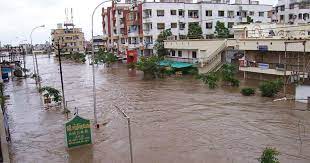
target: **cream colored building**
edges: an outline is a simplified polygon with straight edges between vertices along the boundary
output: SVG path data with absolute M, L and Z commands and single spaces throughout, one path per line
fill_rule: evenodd
M 52 38 L 52 42 L 55 46 L 55 43 L 59 41 L 61 43 L 62 47 L 61 53 L 63 54 L 78 53 L 85 53 L 85 49 L 84 42 L 85 41 L 84 37 L 84 33 L 82 32 L 82 28 L 75 28 L 73 24 L 67 25 L 66 25 L 63 29 L 62 24 L 58 24 L 57 27 L 57 29 L 52 29 L 51 34 Z
M 183 62 L 189 62 L 195 64 L 198 68 L 200 73 L 208 73 L 217 69 L 230 58 L 234 61 L 234 63 L 239 65 L 239 70 L 243 72 L 245 77 L 257 77 L 261 80 L 263 75 L 271 76 L 274 78 L 275 76 L 282 77 L 286 76 L 288 80 L 292 80 L 294 74 L 298 78 L 309 78 L 310 66 L 310 39 L 309 35 L 310 29 L 310 25 L 298 26 L 289 26 L 267 25 L 263 28 L 264 24 L 251 24 L 249 25 L 244 25 L 236 26 L 235 39 L 217 40 L 169 40 L 165 41 L 164 46 L 170 51 L 170 55 L 166 57 L 166 59 Z M 255 32 L 248 32 L 244 29 L 254 29 L 259 25 L 261 28 Z M 276 34 L 269 35 L 270 29 L 274 30 Z M 279 31 L 283 31 L 284 35 Z

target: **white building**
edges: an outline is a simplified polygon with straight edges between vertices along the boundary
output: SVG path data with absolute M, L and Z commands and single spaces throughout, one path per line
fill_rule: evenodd
M 271 22 L 268 12 L 272 10 L 272 5 L 261 5 L 256 1 L 242 0 L 232 4 L 227 0 L 202 0 L 195 3 L 171 2 L 143 2 L 133 6 L 129 4 L 112 4 L 112 6 L 103 11 L 103 28 L 104 34 L 108 39 L 108 46 L 111 48 L 118 49 L 119 52 L 126 52 L 126 50 L 131 50 L 136 49 L 139 55 L 151 55 L 155 53 L 153 49 L 155 42 L 159 33 L 165 29 L 171 29 L 173 35 L 177 38 L 185 38 L 187 34 L 189 25 L 191 23 L 198 23 L 201 25 L 204 37 L 212 37 L 215 31 L 216 22 L 219 21 L 224 23 L 227 28 L 231 29 L 233 25 L 245 23 L 247 22 L 247 16 L 251 17 L 254 22 Z
M 308 0 L 279 0 L 274 10 L 274 14 L 278 23 L 286 23 L 295 24 L 306 23 L 310 23 L 310 19 L 309 15 L 310 11 L 310 1 Z

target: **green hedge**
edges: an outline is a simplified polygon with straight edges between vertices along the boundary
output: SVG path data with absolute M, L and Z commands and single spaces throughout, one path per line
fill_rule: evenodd
M 245 96 L 250 96 L 255 94 L 255 89 L 253 88 L 244 88 L 241 90 L 241 94 Z

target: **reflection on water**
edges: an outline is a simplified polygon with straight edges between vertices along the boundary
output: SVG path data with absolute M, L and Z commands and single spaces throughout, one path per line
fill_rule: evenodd
M 141 163 L 162 163 L 215 162 L 219 163 L 236 162 L 254 163 L 266 146 L 276 147 L 281 153 L 280 162 L 310 163 L 310 113 L 295 110 L 305 108 L 304 104 L 287 101 L 283 102 L 274 102 L 268 98 L 242 96 L 237 88 L 222 88 L 210 90 L 199 81 L 191 78 L 175 79 L 171 78 L 152 81 L 141 80 L 143 73 L 133 70 L 129 71 L 124 65 L 119 64 L 106 69 L 102 65 L 96 66 L 98 114 L 99 123 L 109 122 L 98 130 L 93 127 L 93 145 L 71 150 L 65 149 L 64 132 L 64 124 L 67 118 L 58 110 L 44 110 L 33 79 L 11 81 L 6 84 L 6 94 L 10 95 L 8 102 L 8 108 L 12 140 L 11 154 L 13 162 L 106 162 L 125 163 L 129 162 L 129 151 L 127 127 L 126 121 L 116 110 L 114 106 L 116 105 L 123 109 L 132 119 L 132 127 L 134 162 Z M 79 64 L 64 60 L 63 68 L 66 100 L 75 100 L 69 103 L 69 108 L 73 111 L 74 107 L 78 107 L 80 116 L 93 120 L 92 95 L 92 80 L 91 67 L 86 64 Z M 38 58 L 40 70 L 44 85 L 60 88 L 60 83 L 57 60 L 43 56 Z M 28 58 L 29 68 L 32 60 Z

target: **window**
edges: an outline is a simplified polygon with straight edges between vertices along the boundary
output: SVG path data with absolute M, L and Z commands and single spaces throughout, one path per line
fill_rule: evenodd
M 191 18 L 199 18 L 198 14 L 198 10 L 188 10 L 188 17 Z
M 176 10 L 170 10 L 171 15 L 176 15 Z
M 197 54 L 196 51 L 192 51 L 192 58 L 197 58 Z
M 280 15 L 280 21 L 284 21 L 284 15 Z
M 254 16 L 254 11 L 250 11 L 249 14 L 250 16 Z
M 303 16 L 304 21 L 305 20 L 309 19 L 309 14 L 308 13 L 304 13 Z
M 212 22 L 208 22 L 210 23 L 206 23 L 206 29 L 212 29 Z
M 145 37 L 145 43 L 150 44 L 154 43 L 153 42 L 153 37 L 152 36 L 149 36 Z
M 218 16 L 223 17 L 224 17 L 225 12 L 223 11 L 218 11 Z
M 171 28 L 177 28 L 177 23 L 171 23 Z
M 299 12 L 298 19 L 302 19 L 302 13 L 300 13 Z
M 175 51 L 173 49 L 171 52 L 171 56 L 175 56 Z
M 179 28 L 180 30 L 184 30 L 185 28 L 186 23 L 180 22 L 179 24 Z
M 237 12 L 237 16 L 240 16 L 241 15 L 239 11 Z
M 283 11 L 285 11 L 285 5 L 281 6 L 280 5 L 280 10 Z
M 295 5 L 294 4 L 290 4 L 289 7 L 289 9 L 294 9 Z
M 125 39 L 123 38 L 121 38 L 121 44 L 125 44 Z
M 120 28 L 120 33 L 123 34 L 125 33 L 125 28 Z
M 264 17 L 264 12 L 259 12 L 259 16 L 262 17 Z
M 228 28 L 232 28 L 234 24 L 234 22 L 228 22 Z
M 178 57 L 182 57 L 182 51 L 178 51 Z
M 145 10 L 144 11 L 144 18 L 148 18 L 152 17 L 152 10 L 151 9 L 147 9 Z
M 121 15 L 122 13 L 122 11 L 121 10 L 117 10 L 118 15 Z
M 157 29 L 165 29 L 165 23 L 157 23 Z
M 212 17 L 212 10 L 206 10 L 206 16 L 210 17 L 211 15 Z
M 289 20 L 293 19 L 294 14 L 293 16 L 293 14 L 289 14 Z
M 157 16 L 164 16 L 164 10 L 157 10 Z
M 179 16 L 185 17 L 184 16 L 184 12 L 185 14 L 184 10 L 180 9 L 178 11 Z
M 228 13 L 227 17 L 232 18 L 234 17 L 234 11 L 228 11 Z

